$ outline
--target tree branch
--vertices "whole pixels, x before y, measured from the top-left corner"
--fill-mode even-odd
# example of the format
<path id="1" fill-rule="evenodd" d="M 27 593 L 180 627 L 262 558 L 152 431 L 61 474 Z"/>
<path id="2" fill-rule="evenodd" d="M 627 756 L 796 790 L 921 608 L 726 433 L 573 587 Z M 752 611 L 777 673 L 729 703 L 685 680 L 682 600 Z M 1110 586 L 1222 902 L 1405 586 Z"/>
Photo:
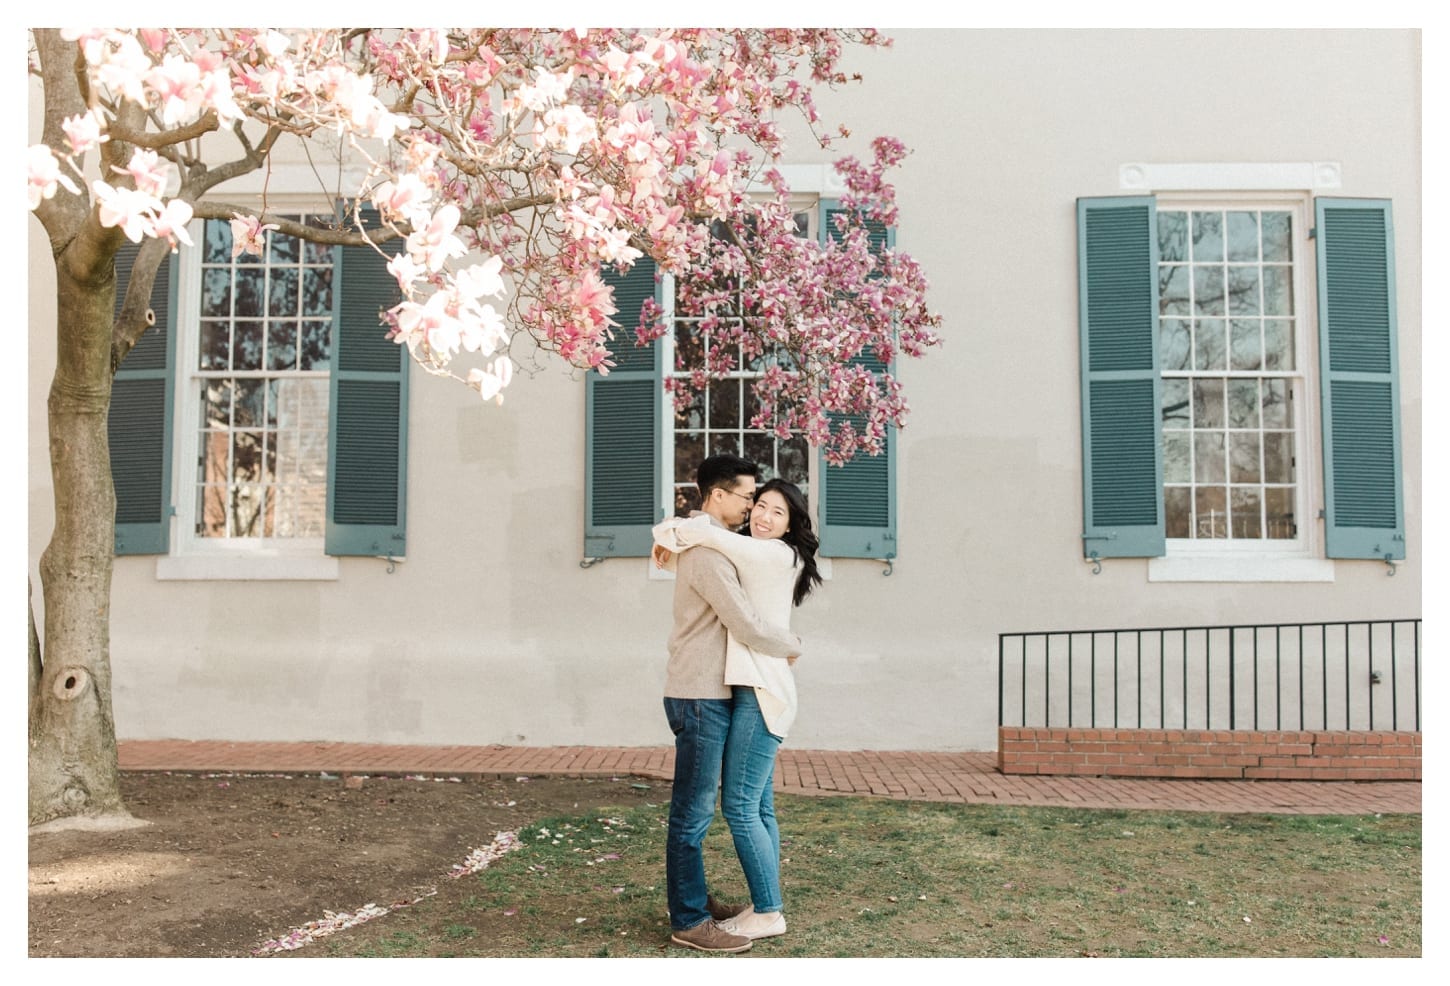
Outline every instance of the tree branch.
<path id="1" fill-rule="evenodd" d="M 136 146 L 157 149 L 166 147 L 201 137 L 205 134 L 219 129 L 219 121 L 215 111 L 209 110 L 195 122 L 187 126 L 172 130 L 153 132 L 127 127 L 121 124 L 119 119 L 108 128 L 108 132 L 113 140 L 120 140 Z"/>

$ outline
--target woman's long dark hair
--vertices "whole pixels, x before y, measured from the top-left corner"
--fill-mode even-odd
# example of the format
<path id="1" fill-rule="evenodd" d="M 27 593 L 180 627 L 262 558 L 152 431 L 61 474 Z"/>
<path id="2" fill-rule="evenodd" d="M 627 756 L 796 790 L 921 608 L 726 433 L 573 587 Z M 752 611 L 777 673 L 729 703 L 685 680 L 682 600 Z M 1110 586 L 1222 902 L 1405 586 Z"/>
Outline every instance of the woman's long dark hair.
<path id="1" fill-rule="evenodd" d="M 794 589 L 793 602 L 797 607 L 822 580 L 814 557 L 819 547 L 819 539 L 814 533 L 804 496 L 797 486 L 779 478 L 772 478 L 756 490 L 756 502 L 765 492 L 774 491 L 780 494 L 787 504 L 788 514 L 787 531 L 781 539 L 792 548 L 801 567 Z"/>

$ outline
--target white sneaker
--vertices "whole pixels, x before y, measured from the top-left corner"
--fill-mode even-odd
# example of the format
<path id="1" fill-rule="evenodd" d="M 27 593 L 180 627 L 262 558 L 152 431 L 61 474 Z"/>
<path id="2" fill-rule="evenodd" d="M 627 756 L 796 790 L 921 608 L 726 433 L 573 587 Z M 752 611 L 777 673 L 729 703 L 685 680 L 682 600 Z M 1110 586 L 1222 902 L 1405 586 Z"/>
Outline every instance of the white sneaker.
<path id="1" fill-rule="evenodd" d="M 752 940 L 781 935 L 787 931 L 787 925 L 782 911 L 756 913 L 752 905 L 737 915 L 719 924 L 728 933 L 743 936 Z"/>

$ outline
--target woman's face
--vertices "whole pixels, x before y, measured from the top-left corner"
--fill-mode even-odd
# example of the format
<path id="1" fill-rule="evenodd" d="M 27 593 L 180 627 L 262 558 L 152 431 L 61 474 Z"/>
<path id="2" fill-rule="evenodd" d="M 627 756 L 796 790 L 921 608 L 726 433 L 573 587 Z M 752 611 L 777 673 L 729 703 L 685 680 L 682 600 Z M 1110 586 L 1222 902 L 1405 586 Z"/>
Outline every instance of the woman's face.
<path id="1" fill-rule="evenodd" d="M 758 497 L 751 512 L 750 525 L 752 537 L 764 539 L 779 539 L 787 532 L 789 524 L 789 510 L 784 496 L 774 489 L 767 491 Z"/>

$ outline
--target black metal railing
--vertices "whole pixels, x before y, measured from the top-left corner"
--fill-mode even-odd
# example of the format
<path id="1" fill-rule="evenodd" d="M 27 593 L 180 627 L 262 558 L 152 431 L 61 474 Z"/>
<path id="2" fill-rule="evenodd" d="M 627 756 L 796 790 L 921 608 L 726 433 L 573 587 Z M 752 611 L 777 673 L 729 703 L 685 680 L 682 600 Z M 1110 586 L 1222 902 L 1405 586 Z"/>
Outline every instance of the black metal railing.
<path id="1" fill-rule="evenodd" d="M 999 725 L 1040 727 L 1298 730 L 1420 730 L 1420 619 L 1345 622 L 1005 633 L 999 635 Z"/>

